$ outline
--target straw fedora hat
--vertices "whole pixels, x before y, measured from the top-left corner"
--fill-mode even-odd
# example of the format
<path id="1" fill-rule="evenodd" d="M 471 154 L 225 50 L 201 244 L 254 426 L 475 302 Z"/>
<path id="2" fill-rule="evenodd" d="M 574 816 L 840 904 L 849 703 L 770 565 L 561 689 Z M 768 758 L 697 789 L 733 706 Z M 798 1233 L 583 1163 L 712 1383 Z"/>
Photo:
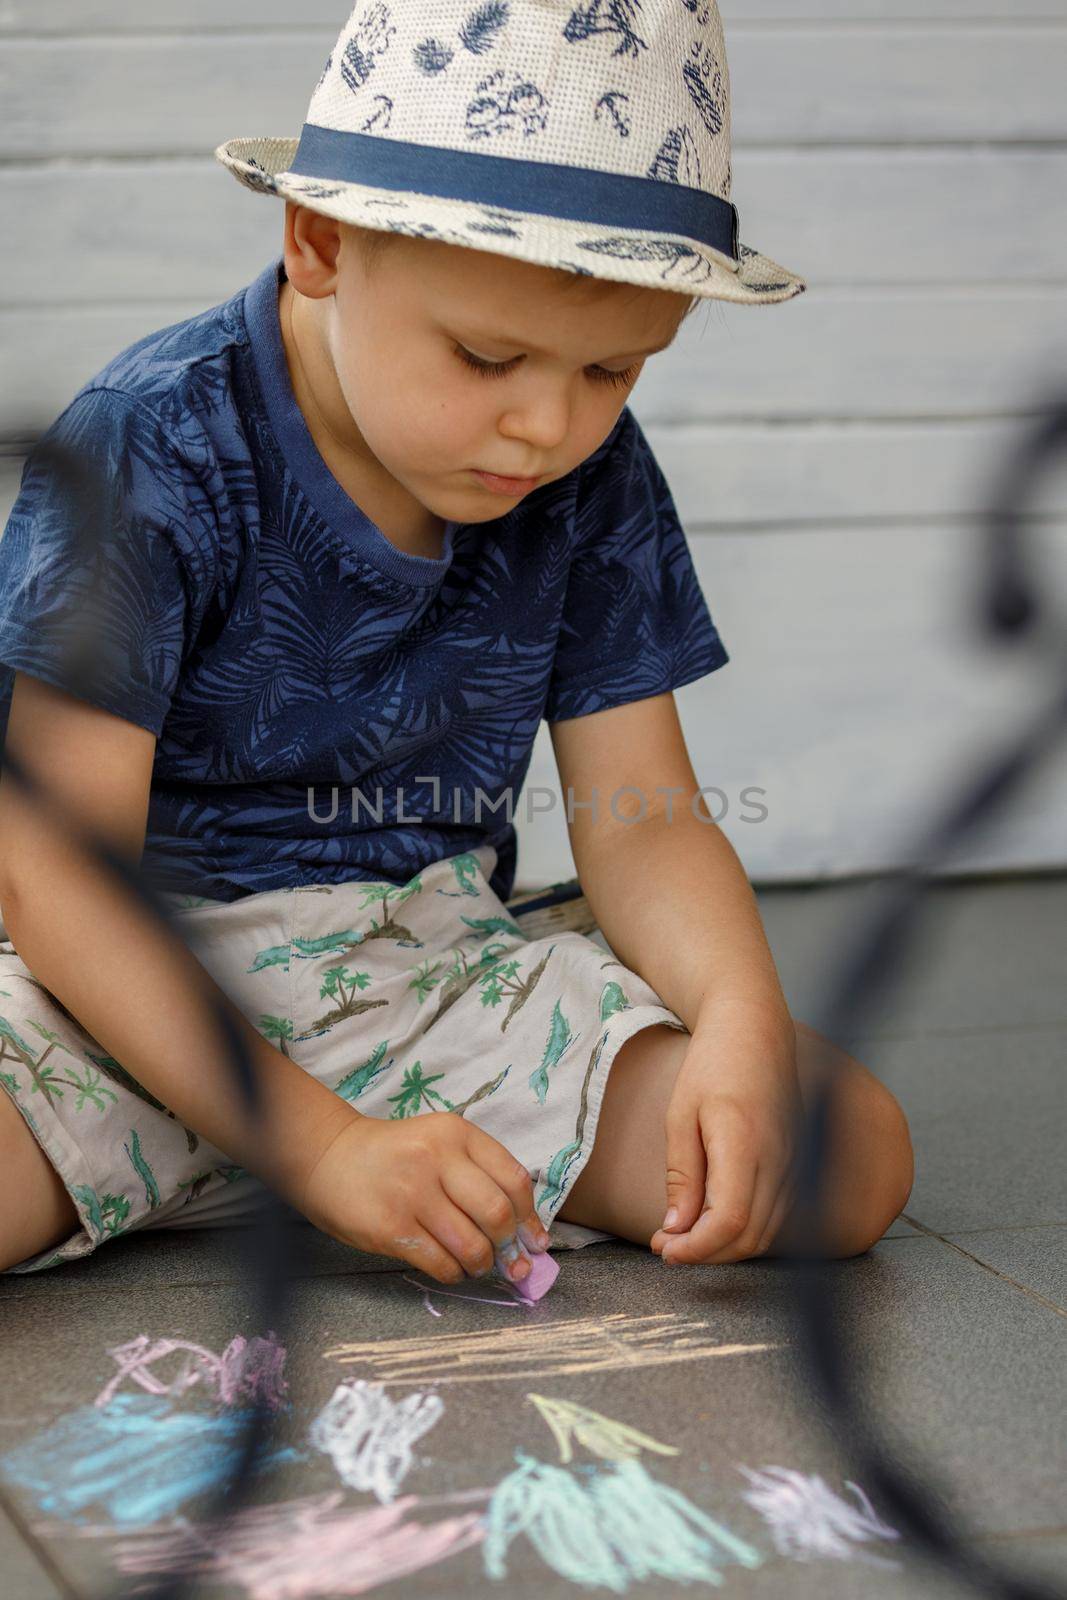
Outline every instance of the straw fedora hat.
<path id="1" fill-rule="evenodd" d="M 739 241 L 738 211 L 732 202 L 730 81 L 722 22 L 714 0 L 359 0 L 314 90 L 301 138 L 233 138 L 219 147 L 215 155 L 247 188 L 296 202 L 344 222 L 494 252 L 574 273 L 744 304 L 767 304 L 794 298 L 807 288 L 801 277 Z"/>

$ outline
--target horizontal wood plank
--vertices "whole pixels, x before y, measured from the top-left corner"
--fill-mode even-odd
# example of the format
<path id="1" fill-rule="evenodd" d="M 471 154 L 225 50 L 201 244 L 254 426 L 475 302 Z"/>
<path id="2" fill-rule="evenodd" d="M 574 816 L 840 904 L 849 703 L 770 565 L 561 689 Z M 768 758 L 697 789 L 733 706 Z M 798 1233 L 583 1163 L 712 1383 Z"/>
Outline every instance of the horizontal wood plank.
<path id="1" fill-rule="evenodd" d="M 648 362 L 634 392 L 635 411 L 654 425 L 728 423 L 738 419 L 804 421 L 826 418 L 864 419 L 983 418 L 1030 410 L 1067 369 L 1067 288 L 1010 291 L 856 290 L 814 292 L 779 307 L 737 307 L 711 302 L 686 321 L 674 347 Z M 30 440 L 51 423 L 80 387 L 134 341 L 219 303 L 206 296 L 198 301 L 106 307 L 30 308 L 0 312 L 0 439 Z M 233 292 L 252 276 L 232 274 Z"/>
<path id="2" fill-rule="evenodd" d="M 649 440 L 670 486 L 683 523 L 692 536 L 724 529 L 763 529 L 785 521 L 802 530 L 832 523 L 850 524 L 867 520 L 979 517 L 988 504 L 995 473 L 1018 440 L 1021 425 L 1014 421 L 975 423 L 929 423 L 922 425 L 831 424 L 767 427 L 759 424 L 673 427 L 647 426 Z M 1031 511 L 1045 515 L 1067 514 L 1067 474 L 1039 483 Z M 0 457 L 0 508 L 5 520 L 18 485 L 19 457 Z"/>
<path id="3" fill-rule="evenodd" d="M 975 619 L 984 552 L 973 528 L 917 522 L 906 526 L 875 525 L 688 534 L 701 586 L 731 657 L 725 667 L 677 693 L 681 715 L 698 780 L 723 792 L 707 801 L 755 881 L 796 881 L 847 876 L 899 867 L 914 832 L 932 805 L 1026 721 L 1043 691 L 1026 650 L 991 649 Z M 945 871 L 1024 870 L 1061 865 L 1067 850 L 1067 751 L 1029 785 L 1001 826 L 956 858 Z M 574 870 L 550 739 L 543 725 L 516 813 L 523 887 L 570 877 Z M 1050 605 L 1067 608 L 1067 520 L 1028 529 L 1041 596 Z M 0 531 L 17 489 L 21 463 L 0 457 Z M 548 793 L 535 804 L 552 808 L 526 822 L 535 785 Z"/>
<path id="4" fill-rule="evenodd" d="M 1059 140 L 1067 137 L 1063 73 L 1064 28 L 1049 23 L 1015 29 L 947 22 L 942 27 L 915 29 L 874 25 L 861 29 L 835 24 L 733 29 L 730 42 L 734 138 L 738 145 L 869 141 L 913 144 L 934 141 Z M 0 58 L 0 97 L 5 109 L 4 158 L 74 155 L 206 153 L 228 138 L 249 134 L 298 135 L 313 87 L 337 33 L 334 26 L 278 35 L 85 36 L 69 49 L 57 49 L 49 39 L 10 37 Z"/>
<path id="5" fill-rule="evenodd" d="M 677 692 L 679 711 L 699 783 L 722 791 L 705 799 L 755 882 L 800 882 L 888 871 L 914 859 L 914 843 L 934 813 L 977 777 L 1009 737 L 1022 731 L 1049 693 L 1027 652 L 989 646 L 973 616 L 982 553 L 971 531 L 918 524 L 907 528 L 878 527 L 690 538 L 701 584 L 731 658 L 724 667 Z M 953 855 L 943 873 L 1057 869 L 1067 856 L 1067 748 L 1061 746 L 1026 784 L 1000 822 Z M 541 725 L 524 792 L 516 807 L 521 889 L 567 878 L 575 871 L 548 727 Z M 1037 572 L 1059 577 L 1059 615 L 1067 604 L 1067 523 L 1036 535 Z M 530 805 L 550 808 L 528 821 Z M 528 800 L 535 785 L 546 793 Z"/>
<path id="6" fill-rule="evenodd" d="M 859 283 L 941 285 L 1067 282 L 1067 149 L 994 149 L 738 151 L 734 163 L 734 196 L 742 218 L 742 239 L 801 272 L 813 297 L 826 287 Z M 1 306 L 203 297 L 205 305 L 226 297 L 281 247 L 284 207 L 240 188 L 218 162 L 205 158 L 48 167 L 0 167 L 0 214 L 20 218 L 20 249 L 9 253 L 0 287 Z M 1010 225 L 989 228 L 990 216 L 1010 219 Z"/>
<path id="7" fill-rule="evenodd" d="M 142 0 L 0 0 L 0 34 L 23 32 L 68 33 L 72 32 L 267 29 L 292 26 L 294 13 L 289 0 L 152 0 L 147 7 Z M 819 21 L 924 23 L 930 21 L 1009 20 L 1011 25 L 1032 20 L 1064 20 L 1065 0 L 1019 0 L 1007 18 L 1004 0 L 721 0 L 720 13 L 729 32 L 754 21 L 785 22 Z M 299 14 L 301 24 L 340 31 L 347 8 L 335 0 L 305 0 Z"/>

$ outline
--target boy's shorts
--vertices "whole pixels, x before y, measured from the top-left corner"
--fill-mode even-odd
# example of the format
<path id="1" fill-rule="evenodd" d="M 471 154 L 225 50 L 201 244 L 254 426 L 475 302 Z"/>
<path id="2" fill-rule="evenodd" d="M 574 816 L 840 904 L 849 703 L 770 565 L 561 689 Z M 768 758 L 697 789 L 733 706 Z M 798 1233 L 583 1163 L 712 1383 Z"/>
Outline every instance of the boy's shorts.
<path id="1" fill-rule="evenodd" d="M 453 1110 L 489 1132 L 530 1170 L 536 1207 L 554 1246 L 577 1247 L 613 1235 L 554 1219 L 591 1154 L 607 1079 L 617 1051 L 635 1032 L 655 1024 L 686 1028 L 649 985 L 591 937 L 573 930 L 531 937 L 489 886 L 497 851 L 487 844 L 439 861 L 401 886 L 357 880 L 257 893 L 232 902 L 165 895 L 180 931 L 207 972 L 256 1030 L 367 1116 L 397 1118 Z M 78 1227 L 67 1239 L 8 1270 L 24 1274 L 76 1259 L 133 1230 L 221 1225 L 253 1219 L 269 1192 L 138 1084 L 26 969 L 0 924 L 0 1081 L 60 1176 L 78 1212 Z"/>

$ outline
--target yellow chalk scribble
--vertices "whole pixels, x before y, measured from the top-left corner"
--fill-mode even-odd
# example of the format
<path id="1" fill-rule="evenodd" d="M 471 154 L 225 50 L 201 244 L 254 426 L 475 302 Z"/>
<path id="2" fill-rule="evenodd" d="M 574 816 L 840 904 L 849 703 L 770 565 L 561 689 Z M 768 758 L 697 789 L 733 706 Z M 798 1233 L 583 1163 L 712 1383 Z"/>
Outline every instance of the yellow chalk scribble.
<path id="1" fill-rule="evenodd" d="M 680 1454 L 679 1449 L 658 1442 L 636 1429 L 576 1403 L 529 1393 L 526 1398 L 535 1405 L 552 1431 L 559 1447 L 561 1463 L 568 1463 L 573 1457 L 572 1438 L 596 1455 L 608 1460 L 625 1460 L 637 1457 L 642 1448 L 666 1455 Z"/>
<path id="2" fill-rule="evenodd" d="M 679 1312 L 637 1316 L 620 1312 L 605 1316 L 553 1321 L 534 1321 L 455 1334 L 443 1331 L 409 1338 L 343 1343 L 325 1352 L 325 1357 L 346 1364 L 357 1364 L 387 1383 L 437 1383 L 494 1381 L 630 1368 L 636 1370 L 697 1359 L 756 1353 L 781 1348 L 781 1343 L 722 1344 L 701 1333 L 707 1322 L 686 1320 Z"/>

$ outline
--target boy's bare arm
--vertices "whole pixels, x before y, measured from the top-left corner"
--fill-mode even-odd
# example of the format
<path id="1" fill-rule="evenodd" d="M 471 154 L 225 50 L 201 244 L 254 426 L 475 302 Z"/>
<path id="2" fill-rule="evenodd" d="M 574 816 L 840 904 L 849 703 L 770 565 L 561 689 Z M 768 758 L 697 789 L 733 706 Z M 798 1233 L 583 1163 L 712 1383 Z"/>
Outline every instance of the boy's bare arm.
<path id="1" fill-rule="evenodd" d="M 258 1034 L 176 935 L 169 934 L 69 835 L 59 833 L 6 775 L 0 781 L 0 905 L 9 937 L 24 963 L 123 1067 L 195 1131 L 299 1207 L 308 1173 L 342 1127 L 363 1117 Z M 103 835 L 117 852 L 136 864 L 142 855 L 155 739 L 151 733 L 19 673 L 12 700 L 7 742 L 18 759 L 68 807 L 81 826 Z M 226 1007 L 252 1057 L 270 1125 L 278 1131 L 275 1150 L 254 1133 L 206 999 L 210 995 Z"/>

